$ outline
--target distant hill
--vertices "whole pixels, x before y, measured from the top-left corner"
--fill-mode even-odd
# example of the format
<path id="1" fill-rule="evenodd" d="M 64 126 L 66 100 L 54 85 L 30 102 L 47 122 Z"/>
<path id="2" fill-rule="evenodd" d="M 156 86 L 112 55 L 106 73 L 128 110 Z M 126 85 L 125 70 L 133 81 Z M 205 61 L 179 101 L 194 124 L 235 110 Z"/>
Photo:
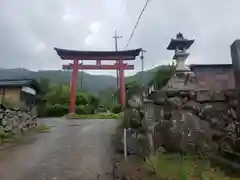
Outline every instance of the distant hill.
<path id="1" fill-rule="evenodd" d="M 132 76 L 127 77 L 127 81 L 136 81 L 140 84 L 142 83 L 142 79 L 144 79 L 144 84 L 146 84 L 153 78 L 154 74 L 157 70 L 158 69 L 163 66 L 157 66 L 159 67 L 152 68 L 152 69 L 141 72 L 139 72 Z"/>
<path id="2" fill-rule="evenodd" d="M 15 78 L 32 78 L 38 80 L 42 78 L 47 78 L 52 82 L 58 84 L 60 83 L 65 84 L 69 84 L 71 79 L 71 72 L 69 71 L 53 70 L 34 71 L 30 71 L 26 69 L 23 69 L 19 68 L 17 69 L 0 69 L 0 79 Z M 79 88 L 81 85 L 81 78 L 83 81 L 82 84 L 84 90 L 88 91 L 95 94 L 106 89 L 111 88 L 116 88 L 116 77 L 108 75 L 93 75 L 83 72 L 79 72 L 78 83 Z M 146 71 L 143 72 L 144 74 L 144 80 L 146 84 L 153 76 L 153 75 L 157 68 L 156 68 Z M 142 81 L 142 72 L 139 72 L 138 73 L 132 76 L 127 77 L 127 81 L 136 81 L 139 83 L 143 82 Z M 82 78 L 81 77 L 83 74 Z"/>

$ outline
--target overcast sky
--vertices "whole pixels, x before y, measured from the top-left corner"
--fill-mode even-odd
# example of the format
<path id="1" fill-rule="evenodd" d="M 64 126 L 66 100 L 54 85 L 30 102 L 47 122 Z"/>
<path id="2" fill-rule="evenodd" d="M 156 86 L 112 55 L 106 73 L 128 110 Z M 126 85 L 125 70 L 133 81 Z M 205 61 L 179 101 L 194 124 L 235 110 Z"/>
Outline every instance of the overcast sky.
<path id="1" fill-rule="evenodd" d="M 21 67 L 33 70 L 52 69 L 60 69 L 63 62 L 58 57 L 53 49 L 54 47 L 84 50 L 114 50 L 113 32 L 114 34 L 114 27 L 124 38 L 119 40 L 119 49 L 122 49 L 125 45 L 138 16 L 146 0 L 20 0 L 1 0 L 0 7 L 0 27 L 1 31 L 0 36 L 0 68 L 16 68 Z M 240 21 L 238 20 L 240 16 L 240 0 L 234 0 L 151 0 L 146 10 L 143 15 L 139 25 L 128 48 L 143 48 L 147 50 L 145 57 L 145 68 L 149 69 L 157 65 L 169 63 L 174 52 L 169 52 L 165 49 L 171 38 L 175 37 L 176 33 L 181 32 L 189 39 L 195 39 L 195 42 L 189 51 L 191 55 L 188 60 L 188 63 L 231 63 L 230 52 L 229 47 L 234 40 L 240 37 Z M 116 74 L 112 71 L 90 71 L 90 73 L 96 74 Z M 140 70 L 140 61 L 138 58 L 135 62 L 136 68 L 135 72 Z M 128 73 L 132 75 L 133 71 Z"/>

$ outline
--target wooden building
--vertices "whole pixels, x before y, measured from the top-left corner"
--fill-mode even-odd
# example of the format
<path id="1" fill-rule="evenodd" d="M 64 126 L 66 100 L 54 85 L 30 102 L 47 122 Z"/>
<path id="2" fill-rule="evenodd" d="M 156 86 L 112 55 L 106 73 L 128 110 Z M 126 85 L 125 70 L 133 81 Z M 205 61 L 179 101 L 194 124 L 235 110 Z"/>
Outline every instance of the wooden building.
<path id="1" fill-rule="evenodd" d="M 0 81 L 0 98 L 1 104 L 9 104 L 13 105 L 24 104 L 28 106 L 33 106 L 35 105 L 40 93 L 40 87 L 38 82 L 34 80 L 30 79 L 3 79 L 1 80 Z"/>
<path id="2" fill-rule="evenodd" d="M 233 69 L 232 64 L 194 64 L 190 65 L 191 70 L 195 73 L 198 85 L 201 87 L 203 87 L 220 90 L 231 89 L 235 88 L 234 74 L 234 70 Z"/>

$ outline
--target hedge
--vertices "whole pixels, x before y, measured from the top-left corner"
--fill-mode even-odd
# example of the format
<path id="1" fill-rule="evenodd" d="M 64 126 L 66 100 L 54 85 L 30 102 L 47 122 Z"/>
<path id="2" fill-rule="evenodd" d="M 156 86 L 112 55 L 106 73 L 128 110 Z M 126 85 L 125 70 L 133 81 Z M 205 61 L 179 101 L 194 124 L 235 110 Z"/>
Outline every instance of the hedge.
<path id="1" fill-rule="evenodd" d="M 50 105 L 48 106 L 47 106 L 45 110 L 45 114 L 42 116 L 49 117 L 58 117 L 63 116 L 69 112 L 69 107 L 64 105 Z"/>
<path id="2" fill-rule="evenodd" d="M 42 107 L 38 108 L 39 116 L 42 117 L 60 117 L 65 115 L 69 113 L 69 106 L 65 105 L 55 104 L 57 105 L 47 105 L 46 107 Z M 89 114 L 93 114 L 94 112 L 94 108 L 90 105 L 86 105 L 88 106 L 76 106 L 75 110 L 76 114 L 84 115 Z"/>
<path id="3" fill-rule="evenodd" d="M 117 114 L 122 112 L 122 106 L 119 104 L 118 104 L 114 106 L 113 107 L 111 111 L 112 113 Z"/>
<path id="4" fill-rule="evenodd" d="M 84 114 L 80 115 L 77 114 L 73 115 L 66 115 L 65 117 L 68 119 L 122 119 L 123 115 L 123 113 L 115 114 L 101 113 L 97 113 L 99 114 L 88 114 L 82 115 Z"/>

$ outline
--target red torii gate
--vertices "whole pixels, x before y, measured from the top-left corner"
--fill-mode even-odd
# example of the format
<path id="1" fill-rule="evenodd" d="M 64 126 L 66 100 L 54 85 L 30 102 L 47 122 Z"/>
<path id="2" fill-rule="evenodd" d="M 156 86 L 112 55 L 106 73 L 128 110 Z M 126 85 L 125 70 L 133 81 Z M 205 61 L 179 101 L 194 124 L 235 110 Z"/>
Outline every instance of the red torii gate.
<path id="1" fill-rule="evenodd" d="M 135 60 L 136 56 L 139 56 L 139 53 L 143 50 L 141 49 L 130 50 L 122 51 L 81 51 L 64 49 L 54 48 L 62 60 L 73 60 L 73 63 L 71 63 L 67 65 L 63 65 L 62 68 L 65 69 L 73 69 L 71 82 L 70 101 L 70 113 L 75 113 L 75 109 L 76 95 L 77 85 L 78 71 L 79 69 L 86 70 L 119 70 L 120 94 L 120 103 L 123 107 L 125 103 L 125 83 L 124 70 L 132 70 L 134 69 L 134 65 L 127 65 L 129 64 L 122 62 L 125 60 Z M 96 60 L 96 65 L 84 65 L 83 63 L 79 64 L 79 60 Z M 111 65 L 104 65 L 100 62 L 103 60 L 112 60 L 117 61 L 119 62 Z"/>

